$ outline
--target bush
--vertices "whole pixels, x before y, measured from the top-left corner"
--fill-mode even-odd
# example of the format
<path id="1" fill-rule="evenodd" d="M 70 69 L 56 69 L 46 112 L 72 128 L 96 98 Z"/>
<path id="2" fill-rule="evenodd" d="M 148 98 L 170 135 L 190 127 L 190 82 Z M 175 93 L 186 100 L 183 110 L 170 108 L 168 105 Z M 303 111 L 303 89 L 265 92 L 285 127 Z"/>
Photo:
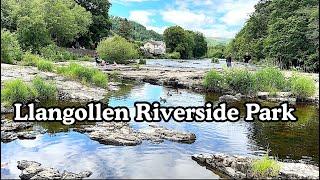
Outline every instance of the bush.
<path id="1" fill-rule="evenodd" d="M 306 76 L 300 76 L 294 75 L 294 76 L 290 78 L 290 82 L 291 92 L 299 98 L 302 99 L 306 99 L 304 98 L 310 97 L 314 95 L 316 91 L 315 81 L 311 78 Z"/>
<path id="2" fill-rule="evenodd" d="M 269 92 L 283 90 L 286 88 L 287 84 L 287 82 L 284 75 L 283 74 L 280 70 L 276 68 L 269 67 L 261 70 L 257 71 L 255 75 L 256 75 L 258 90 L 263 91 L 267 91 Z"/>
<path id="3" fill-rule="evenodd" d="M 80 61 L 91 61 L 94 59 L 91 57 L 86 55 L 82 57 L 79 57 L 78 60 Z"/>
<path id="4" fill-rule="evenodd" d="M 51 44 L 47 46 L 40 49 L 40 52 L 41 56 L 47 59 L 49 59 L 53 61 L 60 61 L 73 60 L 77 59 L 77 56 L 74 54 L 64 49 L 53 44 Z"/>
<path id="5" fill-rule="evenodd" d="M 1 92 L 1 100 L 7 103 L 9 103 L 11 104 L 15 102 L 20 102 L 25 103 L 33 99 L 37 96 L 37 91 L 31 86 L 25 83 L 20 79 L 18 79 L 14 80 L 8 81 L 4 83 L 4 88 Z"/>
<path id="6" fill-rule="evenodd" d="M 20 46 L 20 45 L 17 39 L 16 34 L 10 32 L 2 29 L 1 32 L 1 62 L 11 64 L 16 60 L 21 60 L 22 52 Z"/>
<path id="7" fill-rule="evenodd" d="M 101 41 L 100 41 L 97 47 L 97 51 L 100 57 L 105 60 L 110 61 L 108 62 L 113 63 L 114 60 L 117 63 L 123 64 L 127 63 L 127 60 L 137 58 L 138 56 L 138 52 L 136 48 L 135 49 L 135 45 L 129 42 L 125 39 L 119 36 L 108 38 Z"/>
<path id="8" fill-rule="evenodd" d="M 144 59 L 140 59 L 139 62 L 139 64 L 145 65 L 146 64 L 146 60 Z"/>
<path id="9" fill-rule="evenodd" d="M 40 56 L 32 54 L 33 53 L 27 52 L 23 55 L 22 60 L 22 64 L 26 66 L 36 66 L 39 61 L 43 60 Z"/>
<path id="10" fill-rule="evenodd" d="M 44 60 L 39 60 L 36 64 L 37 68 L 41 71 L 47 71 L 52 72 L 54 68 L 54 64 L 50 61 Z"/>
<path id="11" fill-rule="evenodd" d="M 222 91 L 226 86 L 224 76 L 223 78 L 222 74 L 214 70 L 211 70 L 205 75 L 203 84 L 205 88 L 206 88 L 213 91 L 218 92 Z"/>
<path id="12" fill-rule="evenodd" d="M 252 171 L 254 175 L 260 177 L 264 178 L 269 177 L 276 177 L 278 174 L 279 176 L 280 168 L 281 168 L 279 164 L 276 160 L 270 159 L 268 156 L 264 156 L 262 159 L 256 160 L 252 163 Z"/>
<path id="13" fill-rule="evenodd" d="M 257 92 L 257 85 L 256 80 L 254 74 L 245 69 L 232 68 L 226 72 L 226 81 L 229 87 L 233 90 L 237 92 L 239 92 L 243 94 L 253 94 Z"/>
<path id="14" fill-rule="evenodd" d="M 33 79 L 32 83 L 34 88 L 37 92 L 38 98 L 41 99 L 48 99 L 55 98 L 57 95 L 57 89 L 55 85 L 51 83 L 46 83 L 41 77 L 37 76 Z"/>
<path id="15" fill-rule="evenodd" d="M 102 72 L 97 69 L 84 67 L 75 63 L 72 63 L 67 66 L 63 67 L 60 67 L 57 69 L 58 73 L 59 73 L 71 78 L 76 79 L 82 82 L 83 83 L 91 83 L 97 86 L 102 87 L 106 87 L 108 80 L 108 76 Z"/>
<path id="16" fill-rule="evenodd" d="M 166 55 L 165 55 L 167 59 L 180 59 L 181 57 L 179 52 L 174 52 L 170 53 L 166 53 Z"/>
<path id="17" fill-rule="evenodd" d="M 211 63 L 219 63 L 219 59 L 217 58 L 212 58 Z"/>

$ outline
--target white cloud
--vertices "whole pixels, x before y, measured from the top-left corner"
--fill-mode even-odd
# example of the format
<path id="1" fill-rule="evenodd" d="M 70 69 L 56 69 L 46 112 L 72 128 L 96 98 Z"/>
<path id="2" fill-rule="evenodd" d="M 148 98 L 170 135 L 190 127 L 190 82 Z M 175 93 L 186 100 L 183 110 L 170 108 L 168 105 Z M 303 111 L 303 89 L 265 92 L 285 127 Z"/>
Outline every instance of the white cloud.
<path id="1" fill-rule="evenodd" d="M 161 13 L 163 20 L 174 24 L 179 25 L 185 28 L 192 29 L 206 25 L 209 23 L 213 23 L 213 19 L 207 16 L 203 13 L 199 13 L 193 12 L 187 9 L 182 10 L 177 10 L 169 9 L 171 10 L 166 10 L 162 12 Z"/>
<path id="2" fill-rule="evenodd" d="M 150 16 L 154 14 L 153 13 L 149 11 L 145 11 L 142 10 L 138 11 L 131 11 L 128 19 L 134 21 L 135 21 L 145 26 L 150 22 Z"/>

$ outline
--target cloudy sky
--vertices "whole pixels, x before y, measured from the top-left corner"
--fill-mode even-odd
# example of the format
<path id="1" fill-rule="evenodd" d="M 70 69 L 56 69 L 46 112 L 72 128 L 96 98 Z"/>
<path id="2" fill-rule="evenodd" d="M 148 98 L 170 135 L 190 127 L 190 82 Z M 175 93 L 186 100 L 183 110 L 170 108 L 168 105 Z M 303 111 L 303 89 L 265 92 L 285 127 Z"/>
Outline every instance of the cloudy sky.
<path id="1" fill-rule="evenodd" d="M 254 6 L 259 0 L 111 0 L 112 6 L 110 10 L 110 14 L 116 16 L 124 17 L 142 24 L 148 28 L 146 29 L 152 29 L 161 34 L 168 27 L 174 25 L 178 25 L 190 30 L 194 30 L 202 32 L 208 37 L 232 38 L 241 28 L 245 21 L 254 10 Z"/>

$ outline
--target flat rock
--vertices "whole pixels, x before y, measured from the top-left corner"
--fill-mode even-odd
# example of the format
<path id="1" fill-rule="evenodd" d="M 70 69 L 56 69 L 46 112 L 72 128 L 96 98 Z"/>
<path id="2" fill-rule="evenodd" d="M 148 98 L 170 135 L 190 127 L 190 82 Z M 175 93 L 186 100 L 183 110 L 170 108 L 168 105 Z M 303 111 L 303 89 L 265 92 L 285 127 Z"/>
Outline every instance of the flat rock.
<path id="1" fill-rule="evenodd" d="M 21 173 L 19 176 L 22 179 L 82 179 L 91 176 L 92 172 L 90 171 L 84 171 L 77 174 L 72 172 L 65 171 L 61 173 L 56 169 L 52 168 L 44 167 L 39 163 L 35 161 L 22 160 L 17 162 L 18 163 L 17 168 L 23 171 Z"/>
<path id="2" fill-rule="evenodd" d="M 217 171 L 228 178 L 242 178 L 240 179 L 247 178 L 251 179 L 262 178 L 258 177 L 252 173 L 251 166 L 252 162 L 258 158 L 241 156 L 221 154 L 220 152 L 215 154 L 197 154 L 192 156 L 192 159 L 198 162 L 200 165 L 205 166 L 213 171 Z M 278 176 L 274 177 L 261 177 L 264 178 L 289 179 L 319 179 L 319 167 L 312 165 L 305 164 L 301 163 L 295 163 L 279 162 L 280 170 Z"/>
<path id="3" fill-rule="evenodd" d="M 138 131 L 134 131 L 129 125 L 128 123 L 118 122 L 102 122 L 95 125 L 85 125 L 74 130 L 82 133 L 86 133 L 91 139 L 99 142 L 102 144 L 110 145 L 123 146 L 133 146 L 141 144 L 143 140 L 147 140 L 156 143 L 160 143 L 166 140 L 183 143 L 192 143 L 196 140 L 196 136 L 192 133 L 180 132 L 172 130 L 163 127 L 151 125 L 150 124 L 149 128 Z"/>
<path id="4" fill-rule="evenodd" d="M 241 100 L 239 97 L 239 95 L 237 95 L 238 97 L 231 95 L 224 95 L 219 97 L 219 102 L 227 102 L 228 103 L 237 102 Z"/>

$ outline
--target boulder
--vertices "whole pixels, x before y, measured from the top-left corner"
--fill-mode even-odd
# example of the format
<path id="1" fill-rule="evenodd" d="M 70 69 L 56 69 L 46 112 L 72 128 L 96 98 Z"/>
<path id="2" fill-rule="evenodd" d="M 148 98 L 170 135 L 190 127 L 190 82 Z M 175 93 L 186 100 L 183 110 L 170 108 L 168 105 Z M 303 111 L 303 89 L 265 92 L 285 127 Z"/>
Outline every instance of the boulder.
<path id="1" fill-rule="evenodd" d="M 224 95 L 220 97 L 219 98 L 219 102 L 225 102 L 229 103 L 236 102 L 240 101 L 242 99 L 237 98 L 236 96 L 230 95 Z"/>

